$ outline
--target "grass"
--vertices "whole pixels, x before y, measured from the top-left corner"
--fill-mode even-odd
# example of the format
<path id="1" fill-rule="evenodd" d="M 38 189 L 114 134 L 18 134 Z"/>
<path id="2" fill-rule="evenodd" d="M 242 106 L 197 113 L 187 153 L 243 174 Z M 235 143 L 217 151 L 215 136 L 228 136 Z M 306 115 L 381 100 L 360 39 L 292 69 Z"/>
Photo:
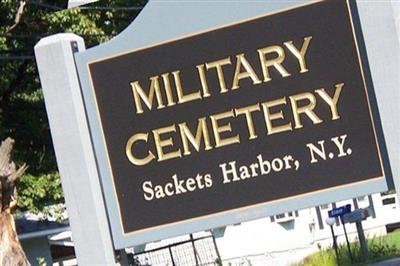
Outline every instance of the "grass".
<path id="1" fill-rule="evenodd" d="M 395 246 L 399 249 L 400 249 L 400 230 L 397 230 L 393 232 L 388 234 L 388 235 L 381 237 L 386 239 L 387 243 L 391 244 Z"/>
<path id="2" fill-rule="evenodd" d="M 341 266 L 360 265 L 364 265 L 392 258 L 400 255 L 400 231 L 395 231 L 385 236 L 372 238 L 367 240 L 369 255 L 368 260 L 362 257 L 359 243 L 355 242 L 351 243 L 350 246 L 354 259 L 353 264 L 350 260 L 346 245 L 339 246 L 339 262 Z M 325 249 L 327 250 L 322 250 L 311 255 L 304 259 L 302 263 L 296 264 L 296 266 L 336 266 L 336 259 L 334 249 Z"/>

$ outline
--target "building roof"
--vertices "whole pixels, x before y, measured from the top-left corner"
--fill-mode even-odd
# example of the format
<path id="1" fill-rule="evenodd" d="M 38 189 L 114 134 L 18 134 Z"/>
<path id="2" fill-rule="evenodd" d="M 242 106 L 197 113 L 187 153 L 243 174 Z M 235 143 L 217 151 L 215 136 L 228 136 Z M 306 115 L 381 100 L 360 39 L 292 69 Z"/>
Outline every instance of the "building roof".
<path id="1" fill-rule="evenodd" d="M 20 240 L 33 238 L 38 237 L 47 236 L 53 234 L 59 233 L 68 230 L 70 230 L 68 222 L 59 222 L 46 220 L 34 219 L 30 219 L 25 217 L 21 217 L 16 219 L 16 229 Z"/>

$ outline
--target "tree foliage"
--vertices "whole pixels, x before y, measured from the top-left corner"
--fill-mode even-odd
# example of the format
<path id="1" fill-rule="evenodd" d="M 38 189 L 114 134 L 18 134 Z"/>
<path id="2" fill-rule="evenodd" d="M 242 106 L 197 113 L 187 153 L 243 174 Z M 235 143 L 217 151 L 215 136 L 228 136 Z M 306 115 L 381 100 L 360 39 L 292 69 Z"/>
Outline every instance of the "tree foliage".
<path id="1" fill-rule="evenodd" d="M 33 56 L 33 47 L 41 38 L 55 33 L 70 32 L 80 35 L 85 39 L 86 46 L 90 47 L 106 41 L 121 32 L 140 11 L 147 1 L 117 0 L 100 1 L 80 8 L 62 9 L 66 1 L 62 0 L 45 1 L 13 0 L 0 0 L 0 113 L 0 140 L 11 136 L 15 141 L 14 161 L 18 164 L 27 163 L 30 167 L 22 178 L 17 190 L 20 196 L 18 204 L 21 210 L 42 211 L 45 205 L 63 202 L 62 192 L 44 104 L 43 96 L 35 62 Z"/>

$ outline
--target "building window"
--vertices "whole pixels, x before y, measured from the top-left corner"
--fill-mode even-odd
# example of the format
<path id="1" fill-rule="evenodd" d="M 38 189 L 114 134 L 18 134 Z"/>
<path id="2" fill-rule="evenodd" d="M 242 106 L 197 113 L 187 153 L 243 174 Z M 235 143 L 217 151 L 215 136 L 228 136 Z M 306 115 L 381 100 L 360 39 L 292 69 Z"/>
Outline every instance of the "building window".
<path id="1" fill-rule="evenodd" d="M 296 220 L 295 219 L 295 212 L 291 211 L 290 212 L 278 214 L 272 217 L 271 215 L 271 222 L 284 223 L 292 221 Z"/>
<path id="2" fill-rule="evenodd" d="M 315 208 L 317 216 L 318 225 L 320 230 L 323 230 L 324 228 L 324 224 L 323 224 L 321 212 L 319 207 L 318 206 L 316 207 Z"/>
<path id="3" fill-rule="evenodd" d="M 358 203 L 356 199 L 353 199 L 353 201 L 354 209 L 358 209 L 359 208 Z"/>
<path id="4" fill-rule="evenodd" d="M 391 198 L 386 198 L 382 200 L 382 204 L 385 205 L 395 204 L 396 202 L 395 198 L 393 197 L 389 197 Z"/>
<path id="5" fill-rule="evenodd" d="M 369 207 L 372 213 L 371 214 L 372 218 L 376 218 L 376 216 L 374 204 L 373 200 L 371 195 L 368 195 Z"/>
<path id="6" fill-rule="evenodd" d="M 324 210 L 329 209 L 329 204 L 324 204 L 320 206 L 321 210 Z"/>
<path id="7" fill-rule="evenodd" d="M 366 200 L 366 196 L 360 196 L 362 197 L 357 197 L 357 200 L 359 203 L 367 201 Z"/>
<path id="8" fill-rule="evenodd" d="M 284 214 L 279 214 L 275 216 L 277 220 L 278 219 L 282 219 L 285 218 L 285 214 L 283 213 Z"/>

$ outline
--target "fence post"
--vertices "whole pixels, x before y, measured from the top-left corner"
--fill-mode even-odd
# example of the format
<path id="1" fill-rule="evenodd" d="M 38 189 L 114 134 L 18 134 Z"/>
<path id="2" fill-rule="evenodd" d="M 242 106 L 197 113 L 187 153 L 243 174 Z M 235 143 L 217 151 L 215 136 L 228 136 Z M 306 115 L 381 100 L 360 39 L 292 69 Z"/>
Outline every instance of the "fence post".
<path id="1" fill-rule="evenodd" d="M 172 263 L 173 266 L 176 266 L 174 259 L 173 253 L 172 252 L 171 245 L 169 245 L 168 248 Z"/>
<path id="2" fill-rule="evenodd" d="M 196 265 L 197 266 L 199 266 L 198 256 L 195 246 L 194 241 L 193 234 L 190 234 L 190 241 L 191 241 L 194 254 Z"/>
<path id="3" fill-rule="evenodd" d="M 215 237 L 214 236 L 211 231 L 211 234 L 214 245 L 217 256 L 217 257 L 219 264 L 217 265 L 222 265 L 222 262 L 220 254 L 218 248 Z"/>

